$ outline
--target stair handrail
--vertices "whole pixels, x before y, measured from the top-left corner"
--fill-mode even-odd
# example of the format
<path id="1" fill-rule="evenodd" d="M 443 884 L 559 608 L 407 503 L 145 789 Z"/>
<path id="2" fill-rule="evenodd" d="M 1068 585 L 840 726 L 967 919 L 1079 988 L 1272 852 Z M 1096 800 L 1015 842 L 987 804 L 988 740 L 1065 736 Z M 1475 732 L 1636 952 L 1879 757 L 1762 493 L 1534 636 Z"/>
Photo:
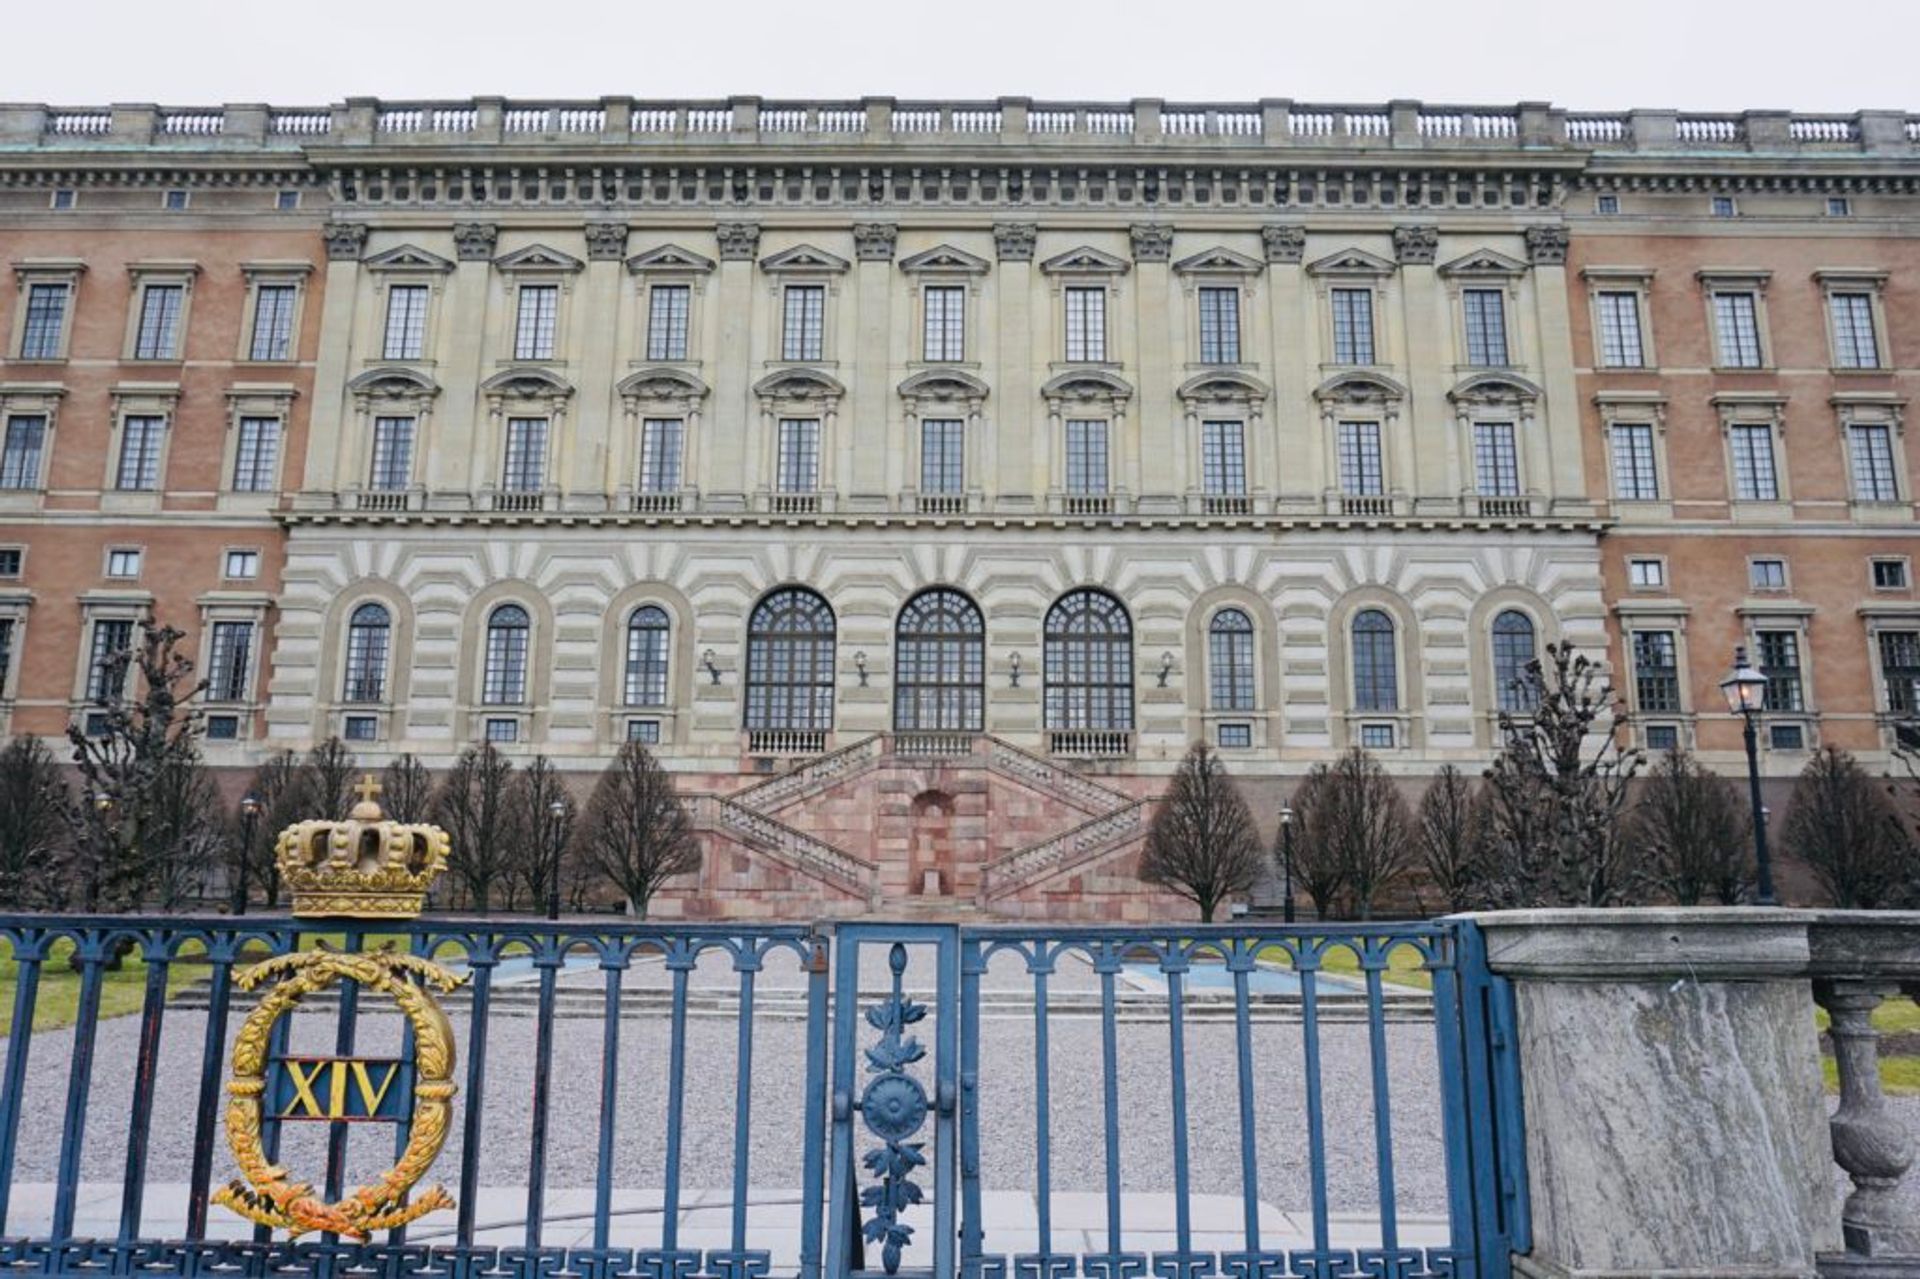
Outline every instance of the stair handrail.
<path id="1" fill-rule="evenodd" d="M 1133 796 L 1093 781 L 1059 762 L 1024 749 L 989 733 L 986 755 L 988 766 L 1034 785 L 1051 788 L 1087 812 L 1111 811 L 1132 802 Z M 1005 761 L 1018 760 L 1024 767 L 1015 768 L 1005 767 Z"/>
<path id="2" fill-rule="evenodd" d="M 733 832 L 745 842 L 769 849 L 815 877 L 838 883 L 865 895 L 877 880 L 879 866 L 755 809 L 737 803 L 731 796 L 707 793 L 687 796 L 694 803 L 696 821 Z"/>
<path id="3" fill-rule="evenodd" d="M 999 897 L 1044 877 L 1068 870 L 1145 832 L 1145 813 L 1155 801 L 1150 798 L 1137 798 L 1120 807 L 1036 843 L 1011 852 L 983 865 L 981 873 L 981 899 Z"/>
<path id="4" fill-rule="evenodd" d="M 864 761 L 857 758 L 866 753 L 877 761 L 884 753 L 884 734 L 876 733 L 830 752 L 813 757 L 787 771 L 732 793 L 729 799 L 756 811 L 764 812 L 771 808 L 784 807 L 813 790 L 839 780 L 850 770 L 845 765 Z"/>

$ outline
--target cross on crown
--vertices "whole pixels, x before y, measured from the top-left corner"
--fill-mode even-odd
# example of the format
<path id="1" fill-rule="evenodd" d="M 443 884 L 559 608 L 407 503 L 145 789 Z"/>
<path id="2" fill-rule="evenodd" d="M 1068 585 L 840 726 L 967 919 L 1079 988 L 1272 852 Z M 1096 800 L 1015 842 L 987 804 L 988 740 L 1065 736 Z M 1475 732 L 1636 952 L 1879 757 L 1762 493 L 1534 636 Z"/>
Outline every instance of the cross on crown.
<path id="1" fill-rule="evenodd" d="M 373 774 L 366 773 L 358 784 L 351 788 L 358 794 L 363 803 L 374 803 L 383 792 L 383 787 Z"/>

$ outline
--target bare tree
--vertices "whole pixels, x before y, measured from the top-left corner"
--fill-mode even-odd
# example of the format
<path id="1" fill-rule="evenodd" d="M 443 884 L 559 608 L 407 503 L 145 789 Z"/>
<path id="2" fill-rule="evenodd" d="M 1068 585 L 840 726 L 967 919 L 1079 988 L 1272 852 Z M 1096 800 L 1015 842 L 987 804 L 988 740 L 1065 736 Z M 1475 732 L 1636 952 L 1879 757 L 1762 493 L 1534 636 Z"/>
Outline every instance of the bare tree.
<path id="1" fill-rule="evenodd" d="M 513 777 L 508 804 L 513 811 L 512 822 L 517 839 L 511 862 L 511 877 L 525 894 L 529 910 L 542 910 L 556 883 L 556 872 L 564 873 L 567 869 L 565 853 L 571 840 L 577 814 L 577 803 L 557 770 L 544 755 L 537 756 Z M 557 803 L 560 815 L 554 816 Z"/>
<path id="2" fill-rule="evenodd" d="M 1621 748 L 1617 734 L 1622 705 L 1601 666 L 1567 645 L 1548 644 L 1543 658 L 1528 663 L 1526 683 L 1536 699 L 1526 713 L 1500 713 L 1503 748 L 1486 775 L 1490 795 L 1488 837 L 1493 860 L 1493 900 L 1502 906 L 1617 905 L 1629 902 L 1641 886 L 1632 843 L 1622 826 L 1630 782 L 1645 762 L 1638 748 Z"/>
<path id="3" fill-rule="evenodd" d="M 1397 785 L 1371 755 L 1357 747 L 1344 752 L 1332 765 L 1316 764 L 1291 799 L 1299 829 L 1294 862 L 1296 872 L 1324 918 L 1369 917 L 1381 894 L 1406 874 L 1416 855 L 1407 805 Z"/>
<path id="4" fill-rule="evenodd" d="M 411 824 L 429 820 L 433 795 L 433 785 L 430 771 L 412 753 L 403 753 L 391 761 L 383 771 L 381 801 L 384 811 L 393 820 Z"/>
<path id="5" fill-rule="evenodd" d="M 1416 817 L 1417 840 L 1426 877 L 1448 911 L 1457 912 L 1483 905 L 1487 889 L 1487 853 L 1485 843 L 1486 810 L 1471 779 L 1451 764 L 1444 764 L 1437 772 L 1421 798 Z"/>
<path id="6" fill-rule="evenodd" d="M 1836 907 L 1856 910 L 1902 906 L 1912 899 L 1917 855 L 1885 790 L 1846 752 L 1829 746 L 1819 751 L 1803 770 L 1795 786 L 1783 834 L 1784 849 L 1810 868 Z"/>
<path id="7" fill-rule="evenodd" d="M 1733 784 L 1701 765 L 1688 753 L 1675 750 L 1659 759 L 1638 788 L 1631 831 L 1641 846 L 1650 882 L 1677 903 L 1689 907 L 1710 899 L 1724 905 L 1738 904 L 1751 885 L 1752 822 Z"/>
<path id="8" fill-rule="evenodd" d="M 701 867 L 701 850 L 688 815 L 669 776 L 640 742 L 628 742 L 601 776 L 589 800 L 577 839 L 584 867 L 615 885 L 641 919 L 646 917 L 652 897 L 672 877 L 695 872 Z"/>
<path id="9" fill-rule="evenodd" d="M 1264 867 L 1264 851 L 1250 810 L 1217 754 L 1204 741 L 1193 744 L 1171 779 L 1150 826 L 1139 868 L 1140 879 L 1195 903 L 1204 922 L 1212 922 L 1218 906 L 1252 889 Z"/>
<path id="10" fill-rule="evenodd" d="M 247 879 L 261 886 L 269 910 L 278 906 L 280 884 L 275 855 L 278 835 L 290 825 L 318 816 L 310 800 L 310 778 L 299 757 L 293 751 L 282 751 L 263 762 L 255 770 L 248 789 L 261 805 L 252 840 L 242 851 L 240 857 Z"/>
<path id="11" fill-rule="evenodd" d="M 23 736 L 11 740 L 0 752 L 0 903 L 13 908 L 61 905 L 56 870 L 68 834 L 63 814 L 72 802 L 59 762 L 38 736 Z"/>
<path id="12" fill-rule="evenodd" d="M 513 765 L 490 742 L 464 750 L 444 777 L 434 803 L 435 819 L 450 835 L 449 869 L 467 904 L 483 914 L 490 910 L 496 891 L 504 897 L 511 893 L 508 874 L 513 837 L 508 801 Z"/>
<path id="13" fill-rule="evenodd" d="M 304 765 L 308 773 L 308 801 L 312 810 L 305 815 L 311 819 L 342 820 L 347 817 L 355 799 L 352 789 L 358 770 L 357 759 L 338 737 L 330 737 L 308 752 Z"/>
<path id="14" fill-rule="evenodd" d="M 153 892 L 170 893 L 180 871 L 172 859 L 205 855 L 200 828 L 218 826 L 218 806 L 182 813 L 174 806 L 194 787 L 191 775 L 201 767 L 197 748 L 202 716 L 194 701 L 207 686 L 180 648 L 183 632 L 144 618 L 134 646 L 103 655 L 95 699 L 67 731 L 82 789 L 65 807 L 73 856 L 68 871 L 86 909 L 124 909 L 139 905 Z M 130 687 L 138 670 L 138 690 Z"/>

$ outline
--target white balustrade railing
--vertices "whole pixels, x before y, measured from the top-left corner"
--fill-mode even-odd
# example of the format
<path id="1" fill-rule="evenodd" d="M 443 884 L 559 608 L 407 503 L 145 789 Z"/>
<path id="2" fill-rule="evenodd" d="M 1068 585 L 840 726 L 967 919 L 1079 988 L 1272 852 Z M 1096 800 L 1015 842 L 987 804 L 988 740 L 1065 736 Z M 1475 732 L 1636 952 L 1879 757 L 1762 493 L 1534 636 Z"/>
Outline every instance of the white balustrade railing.
<path id="1" fill-rule="evenodd" d="M 885 744 L 881 736 L 876 734 L 827 754 L 812 752 L 816 757 L 799 764 L 786 773 L 737 792 L 732 798 L 742 805 L 764 812 L 773 811 L 802 796 L 860 771 L 883 754 Z M 825 736 L 823 732 L 818 738 L 823 749 Z"/>
<path id="2" fill-rule="evenodd" d="M 1393 515 L 1393 500 L 1390 496 L 1370 495 L 1342 495 L 1339 500 L 1340 513 L 1350 516 L 1373 517 L 1384 517 Z"/>
<path id="3" fill-rule="evenodd" d="M 112 114 L 104 111 L 96 112 L 56 112 L 49 115 L 46 124 L 47 132 L 62 136 L 89 136 L 109 133 L 112 126 Z"/>
<path id="4" fill-rule="evenodd" d="M 332 116 L 330 111 L 290 111 L 273 113 L 270 117 L 269 126 L 271 133 L 278 135 L 324 135 L 331 132 Z"/>
<path id="5" fill-rule="evenodd" d="M 636 134 L 643 133 L 655 134 L 675 132 L 679 112 L 674 108 L 635 108 L 631 116 L 631 131 Z"/>
<path id="6" fill-rule="evenodd" d="M 376 128 L 379 132 L 394 134 L 419 132 L 423 128 L 426 112 L 420 109 L 393 109 L 380 111 L 376 118 Z"/>
<path id="7" fill-rule="evenodd" d="M 1029 132 L 1035 134 L 1064 134 L 1073 132 L 1076 114 L 1070 110 L 1044 109 L 1029 110 L 1028 121 Z"/>
<path id="8" fill-rule="evenodd" d="M 1675 122 L 1675 136 L 1679 142 L 1691 144 L 1730 145 L 1742 140 L 1742 124 L 1738 119 L 1725 117 L 1678 117 Z"/>
<path id="9" fill-rule="evenodd" d="M 1085 114 L 1086 130 L 1089 134 L 1105 136 L 1118 136 L 1129 135 L 1134 131 L 1135 119 L 1133 111 L 1107 110 L 1088 110 Z"/>
<path id="10" fill-rule="evenodd" d="M 432 131 L 443 133 L 471 133 L 476 128 L 478 113 L 474 108 L 439 108 L 432 111 L 429 124 Z"/>
<path id="11" fill-rule="evenodd" d="M 1628 141 L 1630 130 L 1629 120 L 1624 116 L 1569 116 L 1565 124 L 1569 141 L 1582 144 L 1611 143 Z"/>
<path id="12" fill-rule="evenodd" d="M 1133 754 L 1133 732 L 1125 730 L 1088 729 L 1051 730 L 1048 735 L 1050 752 L 1057 757 L 1086 758 L 1124 758 Z"/>
<path id="13" fill-rule="evenodd" d="M 823 753 L 826 749 L 827 731 L 821 730 L 762 729 L 749 731 L 748 753 L 759 755 L 814 755 Z"/>
<path id="14" fill-rule="evenodd" d="M 997 109 L 955 109 L 950 114 L 950 127 L 953 132 L 967 134 L 988 134 L 1000 132 L 1002 127 L 1002 112 Z"/>
<path id="15" fill-rule="evenodd" d="M 961 732 L 929 732 L 909 731 L 895 733 L 892 742 L 892 751 L 897 756 L 915 758 L 939 757 L 944 758 L 970 756 L 980 735 Z"/>
<path id="16" fill-rule="evenodd" d="M 1295 111 L 1290 114 L 1289 123 L 1292 136 L 1302 138 L 1321 138 L 1334 136 L 1335 128 L 1335 118 L 1332 112 L 1304 111 Z"/>
<path id="17" fill-rule="evenodd" d="M 820 132 L 849 134 L 866 132 L 867 127 L 867 116 L 865 111 L 860 109 L 822 109 L 818 114 L 818 128 Z"/>
<path id="18" fill-rule="evenodd" d="M 1391 123 L 1389 113 L 1383 112 L 1349 112 L 1345 114 L 1346 135 L 1350 137 L 1389 137 L 1391 132 Z"/>
<path id="19" fill-rule="evenodd" d="M 224 114 L 219 112 L 168 112 L 160 117 L 160 131 L 166 135 L 189 136 L 207 136 L 218 135 L 224 132 Z"/>
<path id="20" fill-rule="evenodd" d="M 716 133 L 729 131 L 732 127 L 732 112 L 730 108 L 722 107 L 700 107 L 686 109 L 686 132 L 691 133 Z"/>
<path id="21" fill-rule="evenodd" d="M 895 133 L 938 133 L 941 129 L 941 110 L 937 108 L 906 108 L 895 110 L 892 114 L 892 128 Z"/>
<path id="22" fill-rule="evenodd" d="M 989 768 L 1003 775 L 1047 791 L 1090 813 L 1103 812 L 1128 801 L 1126 795 L 1089 780 L 1051 759 L 1030 753 L 995 737 L 991 741 L 987 756 Z"/>
<path id="23" fill-rule="evenodd" d="M 759 124 L 762 132 L 797 133 L 804 132 L 807 112 L 801 108 L 763 108 L 759 114 Z"/>
<path id="24" fill-rule="evenodd" d="M 1821 118 L 1803 118 L 1794 118 L 1789 121 L 1789 135 L 1795 142 L 1818 143 L 1856 143 L 1860 137 L 1859 127 L 1854 120 L 1825 117 Z"/>

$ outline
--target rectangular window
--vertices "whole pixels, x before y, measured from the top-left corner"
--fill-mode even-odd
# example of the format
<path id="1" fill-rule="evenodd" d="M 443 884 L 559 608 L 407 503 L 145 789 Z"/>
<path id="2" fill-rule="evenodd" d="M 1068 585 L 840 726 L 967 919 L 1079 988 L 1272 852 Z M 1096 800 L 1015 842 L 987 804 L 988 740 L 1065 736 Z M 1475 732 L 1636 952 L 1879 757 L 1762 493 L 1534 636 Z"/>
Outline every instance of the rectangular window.
<path id="1" fill-rule="evenodd" d="M 250 580 L 258 577 L 260 557 L 259 552 L 251 550 L 230 550 L 225 553 L 223 561 L 223 577 L 232 580 Z"/>
<path id="2" fill-rule="evenodd" d="M 239 738 L 239 717 L 227 714 L 207 715 L 205 722 L 205 736 L 208 741 L 231 741 Z"/>
<path id="3" fill-rule="evenodd" d="M 247 701 L 248 694 L 254 624 L 247 621 L 215 621 L 212 627 L 209 649 L 207 697 L 214 701 Z"/>
<path id="4" fill-rule="evenodd" d="M 824 315 L 825 287 L 820 285 L 796 285 L 785 288 L 783 296 L 782 359 L 789 361 L 821 361 L 824 357 Z"/>
<path id="5" fill-rule="evenodd" d="M 966 289 L 960 286 L 929 286 L 923 290 L 924 320 L 923 345 L 923 359 L 928 362 L 954 362 L 964 359 L 964 322 Z"/>
<path id="6" fill-rule="evenodd" d="M 1864 293 L 1834 293 L 1828 298 L 1833 334 L 1835 365 L 1840 368 L 1871 369 L 1881 367 L 1874 321 L 1871 295 Z"/>
<path id="7" fill-rule="evenodd" d="M 1769 748 L 1776 751 L 1801 751 L 1805 749 L 1805 735 L 1804 726 L 1797 724 L 1770 724 L 1769 729 Z"/>
<path id="8" fill-rule="evenodd" d="M 1779 496 L 1771 427 L 1763 425 L 1736 425 L 1730 428 L 1730 449 L 1734 474 L 1734 498 L 1740 501 L 1777 501 Z"/>
<path id="9" fill-rule="evenodd" d="M 1678 726 L 1670 724 L 1647 725 L 1645 732 L 1646 747 L 1650 751 L 1657 753 L 1678 750 L 1680 741 Z"/>
<path id="10" fill-rule="evenodd" d="M 71 189 L 56 189 L 52 194 L 51 207 L 55 210 L 64 211 L 74 209 L 77 205 L 77 192 Z"/>
<path id="11" fill-rule="evenodd" d="M 65 283 L 35 283 L 29 288 L 20 356 L 27 360 L 52 360 L 60 357 L 70 290 Z"/>
<path id="12" fill-rule="evenodd" d="M 1904 559 L 1876 559 L 1871 562 L 1871 579 L 1874 588 L 1878 590 L 1905 590 L 1908 586 L 1908 564 Z"/>
<path id="13" fill-rule="evenodd" d="M 1200 362 L 1210 364 L 1239 363 L 1240 357 L 1239 289 L 1224 287 L 1203 287 L 1198 290 L 1200 334 Z"/>
<path id="14" fill-rule="evenodd" d="M 1682 709 L 1675 637 L 1672 631 L 1636 631 L 1632 637 L 1636 709 L 1643 713 L 1673 713 Z"/>
<path id="15" fill-rule="evenodd" d="M 424 334 L 429 289 L 424 285 L 393 285 L 388 289 L 383 344 L 383 358 L 390 360 L 419 360 L 424 358 Z"/>
<path id="16" fill-rule="evenodd" d="M 1783 559 L 1762 558 L 1749 561 L 1750 589 L 1757 591 L 1784 591 L 1787 585 L 1786 564 Z"/>
<path id="17" fill-rule="evenodd" d="M 133 622 L 129 619 L 101 619 L 94 621 L 86 687 L 86 700 L 93 702 L 112 700 L 122 695 L 129 665 L 113 663 L 114 655 L 129 652 L 133 641 Z"/>
<path id="18" fill-rule="evenodd" d="M 4 442 L 0 447 L 0 490 L 30 490 L 38 487 L 46 431 L 47 419 L 40 415 L 17 415 L 7 418 Z"/>
<path id="19" fill-rule="evenodd" d="M 256 291 L 253 329 L 249 346 L 249 359 L 256 361 L 284 361 L 291 358 L 291 341 L 297 288 L 292 285 L 260 285 Z"/>
<path id="20" fill-rule="evenodd" d="M 175 189 L 164 192 L 163 206 L 167 211 L 181 211 L 189 208 L 189 193 L 183 189 Z"/>
<path id="21" fill-rule="evenodd" d="M 1898 500 L 1890 428 L 1882 424 L 1852 425 L 1848 433 L 1854 494 L 1855 500 L 1889 502 Z"/>
<path id="22" fill-rule="evenodd" d="M 959 419 L 924 419 L 921 424 L 921 493 L 936 495 L 957 495 L 964 492 L 964 422 Z"/>
<path id="23" fill-rule="evenodd" d="M 1099 495 L 1109 493 L 1108 452 L 1108 423 L 1104 420 L 1067 420 L 1066 425 L 1066 488 L 1068 493 L 1079 495 Z"/>
<path id="24" fill-rule="evenodd" d="M 649 291 L 649 309 L 647 359 L 654 361 L 682 361 L 688 358 L 688 339 L 690 287 L 686 285 L 653 285 Z"/>
<path id="25" fill-rule="evenodd" d="M 1653 428 L 1650 424 L 1616 424 L 1609 429 L 1612 443 L 1615 497 L 1621 500 L 1656 501 L 1659 494 L 1654 451 Z"/>
<path id="26" fill-rule="evenodd" d="M 778 443 L 779 449 L 777 483 L 778 490 L 783 493 L 813 493 L 819 486 L 820 421 L 813 419 L 784 419 L 779 422 Z"/>
<path id="27" fill-rule="evenodd" d="M 122 491 L 154 491 L 158 486 L 160 459 L 165 422 L 164 417 L 148 415 L 132 415 L 123 419 L 121 444 L 115 479 L 115 488 Z"/>
<path id="28" fill-rule="evenodd" d="M 292 190 L 278 192 L 276 196 L 276 208 L 281 211 L 289 211 L 298 209 L 300 201 L 300 192 Z"/>
<path id="29" fill-rule="evenodd" d="M 1851 207 L 1849 197 L 1829 197 L 1827 201 L 1827 215 L 1835 217 L 1847 217 L 1851 215 Z"/>
<path id="30" fill-rule="evenodd" d="M 1730 368 L 1762 368 L 1762 354 L 1758 332 L 1756 296 L 1751 292 L 1716 292 L 1713 297 L 1720 366 Z"/>
<path id="31" fill-rule="evenodd" d="M 1106 289 L 1098 287 L 1077 287 L 1065 289 L 1065 310 L 1066 336 L 1065 359 L 1069 362 L 1104 362 L 1107 358 L 1106 329 Z"/>
<path id="32" fill-rule="evenodd" d="M 1463 291 L 1468 359 L 1468 363 L 1477 366 L 1503 366 L 1509 362 L 1504 313 L 1504 299 L 1500 290 L 1469 289 Z"/>
<path id="33" fill-rule="evenodd" d="M 410 486 L 415 424 L 415 419 L 408 417 L 380 417 L 375 420 L 369 487 L 375 490 L 392 491 L 404 490 Z"/>
<path id="34" fill-rule="evenodd" d="M 1735 203 L 1732 197 L 1720 196 L 1711 197 L 1710 209 L 1713 216 L 1727 218 L 1735 216 Z"/>
<path id="35" fill-rule="evenodd" d="M 106 567 L 106 574 L 109 578 L 128 579 L 138 578 L 141 570 L 142 554 L 140 550 L 129 548 L 109 549 Z"/>
<path id="36" fill-rule="evenodd" d="M 1654 589 L 1663 588 L 1666 582 L 1665 563 L 1660 559 L 1641 558 L 1629 560 L 1629 575 L 1630 585 L 1637 589 Z"/>
<path id="37" fill-rule="evenodd" d="M 627 740 L 647 745 L 658 745 L 660 738 L 660 724 L 658 720 L 635 719 L 627 721 Z"/>
<path id="38" fill-rule="evenodd" d="M 1374 422 L 1341 422 L 1338 427 L 1337 447 L 1339 480 L 1342 493 L 1349 496 L 1378 496 L 1384 494 L 1384 484 L 1379 423 Z"/>
<path id="39" fill-rule="evenodd" d="M 646 419 L 642 424 L 640 491 L 649 494 L 677 493 L 682 485 L 682 451 L 684 426 L 682 419 Z"/>
<path id="40" fill-rule="evenodd" d="M 1202 475 L 1204 492 L 1211 496 L 1240 496 L 1246 493 L 1246 473 L 1243 423 L 1236 421 L 1204 421 L 1202 425 Z"/>
<path id="41" fill-rule="evenodd" d="M 1375 362 L 1375 348 L 1371 305 L 1372 291 L 1367 289 L 1336 289 L 1331 294 L 1334 347 L 1334 362 L 1341 364 L 1367 365 Z"/>
<path id="42" fill-rule="evenodd" d="M 20 577 L 23 571 L 24 549 L 20 547 L 0 547 L 0 578 L 12 579 Z"/>
<path id="43" fill-rule="evenodd" d="M 268 492 L 274 487 L 281 426 L 280 419 L 271 417 L 243 417 L 239 425 L 232 486 L 235 492 Z"/>
<path id="44" fill-rule="evenodd" d="M 1640 323 L 1639 294 L 1632 292 L 1602 292 L 1597 298 L 1601 329 L 1603 367 L 1643 368 L 1645 363 Z"/>
<path id="45" fill-rule="evenodd" d="M 148 284 L 142 291 L 140 316 L 133 357 L 138 360 L 169 360 L 177 358 L 176 344 L 178 324 L 184 298 L 184 287 L 179 285 Z"/>
<path id="46" fill-rule="evenodd" d="M 15 620 L 10 618 L 0 618 L 0 696 L 4 695 L 11 663 L 14 640 Z"/>
<path id="47" fill-rule="evenodd" d="M 514 358 L 518 360 L 545 360 L 554 358 L 559 289 L 557 285 L 524 285 L 519 288 L 515 333 Z"/>
<path id="48" fill-rule="evenodd" d="M 1596 213 L 1603 215 L 1617 215 L 1620 211 L 1620 204 L 1618 195 L 1604 194 L 1596 197 Z"/>
<path id="49" fill-rule="evenodd" d="M 1218 726 L 1217 743 L 1222 749 L 1243 749 L 1252 747 L 1252 725 L 1242 722 L 1240 723 L 1223 723 Z"/>
<path id="50" fill-rule="evenodd" d="M 1514 424 L 1505 422 L 1474 424 L 1474 448 L 1477 492 L 1484 496 L 1517 496 L 1520 492 Z"/>
<path id="51" fill-rule="evenodd" d="M 548 423 L 546 418 L 510 418 L 507 423 L 505 456 L 502 475 L 502 489 L 509 492 L 538 492 L 543 486 L 547 443 Z"/>
<path id="52" fill-rule="evenodd" d="M 1364 749 L 1371 750 L 1393 749 L 1395 745 L 1395 726 L 1390 723 L 1367 723 L 1360 726 L 1361 745 Z"/>
<path id="53" fill-rule="evenodd" d="M 519 741 L 519 722 L 514 718 L 489 718 L 485 721 L 484 734 L 486 742 L 498 744 L 510 744 Z"/>
<path id="54" fill-rule="evenodd" d="M 1886 688 L 1887 711 L 1900 714 L 1913 714 L 1920 711 L 1920 631 L 1881 631 L 1878 637 L 1883 682 Z"/>
<path id="55" fill-rule="evenodd" d="M 1789 630 L 1758 631 L 1755 637 L 1760 671 L 1767 677 L 1764 709 L 1775 712 L 1799 712 L 1804 710 L 1803 686 L 1797 632 Z"/>
<path id="56" fill-rule="evenodd" d="M 348 741 L 377 741 L 378 718 L 374 716 L 358 715 L 346 716 L 343 723 L 343 738 Z"/>

